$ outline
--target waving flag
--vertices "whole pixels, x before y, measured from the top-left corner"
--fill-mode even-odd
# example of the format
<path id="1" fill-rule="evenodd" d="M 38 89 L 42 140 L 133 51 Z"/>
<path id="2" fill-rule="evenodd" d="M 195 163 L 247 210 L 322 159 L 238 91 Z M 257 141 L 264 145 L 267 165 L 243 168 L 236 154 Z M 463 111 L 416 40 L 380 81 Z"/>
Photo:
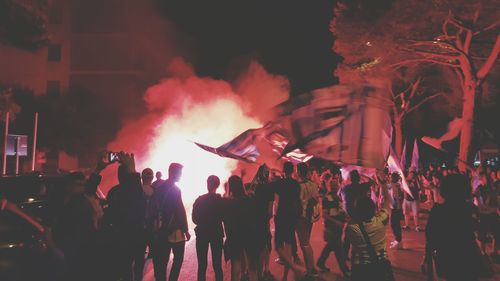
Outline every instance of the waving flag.
<path id="1" fill-rule="evenodd" d="M 251 163 L 255 162 L 257 158 L 260 154 L 256 146 L 257 139 L 262 136 L 265 131 L 266 126 L 265 128 L 254 129 L 250 129 L 242 133 L 234 139 L 216 148 L 208 146 L 195 142 L 196 145 L 203 149 L 207 151 L 218 155 L 222 157 L 226 157 Z"/>
<path id="2" fill-rule="evenodd" d="M 387 156 L 386 151 L 383 147 L 384 142 L 384 131 L 388 114 L 387 99 L 384 99 L 388 91 L 366 84 L 358 85 L 338 85 L 309 92 L 298 96 L 275 107 L 278 114 L 280 123 L 289 133 L 290 137 L 289 142 L 283 150 L 282 156 L 299 148 L 304 153 L 347 164 L 366 167 L 383 168 Z"/>
<path id="3" fill-rule="evenodd" d="M 293 151 L 289 152 L 284 155 L 282 154 L 285 148 L 289 142 L 289 138 L 286 133 L 281 127 L 277 125 L 273 125 L 273 129 L 269 130 L 265 138 L 270 145 L 273 151 L 279 155 L 283 159 L 286 161 L 290 161 L 295 164 L 302 162 L 306 162 L 314 156 L 302 152 L 300 149 L 294 149 Z"/>
<path id="4" fill-rule="evenodd" d="M 447 132 L 440 137 L 436 138 L 425 136 L 420 139 L 425 143 L 439 150 L 443 150 L 442 145 L 443 142 L 452 140 L 458 136 L 461 130 L 463 123 L 461 118 L 456 118 L 448 124 L 448 128 Z"/>

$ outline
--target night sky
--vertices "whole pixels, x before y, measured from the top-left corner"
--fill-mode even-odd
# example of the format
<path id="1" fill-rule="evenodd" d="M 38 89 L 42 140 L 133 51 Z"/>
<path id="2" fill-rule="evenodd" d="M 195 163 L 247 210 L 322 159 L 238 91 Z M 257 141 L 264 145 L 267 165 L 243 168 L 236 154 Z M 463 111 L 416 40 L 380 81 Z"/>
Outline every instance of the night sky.
<path id="1" fill-rule="evenodd" d="M 250 59 L 257 59 L 270 73 L 285 75 L 290 81 L 292 95 L 337 83 L 332 73 L 340 58 L 332 51 L 333 36 L 329 29 L 329 23 L 333 16 L 334 1 L 293 1 L 241 1 L 219 0 L 214 1 L 158 0 L 163 15 L 181 32 L 187 34 L 190 39 L 189 61 L 193 64 L 199 75 L 231 80 L 238 71 L 244 69 Z"/>

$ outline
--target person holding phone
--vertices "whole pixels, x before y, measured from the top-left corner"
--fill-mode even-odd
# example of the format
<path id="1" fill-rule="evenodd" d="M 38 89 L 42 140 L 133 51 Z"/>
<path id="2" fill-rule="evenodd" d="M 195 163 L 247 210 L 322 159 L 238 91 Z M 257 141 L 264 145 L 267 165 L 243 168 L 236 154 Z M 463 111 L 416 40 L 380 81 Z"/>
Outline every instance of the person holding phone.
<path id="1" fill-rule="evenodd" d="M 172 163 L 169 167 L 169 177 L 163 184 L 155 188 L 152 199 L 151 208 L 151 212 L 154 222 L 154 235 L 152 247 L 153 255 L 154 274 L 156 281 L 166 281 L 166 268 L 170 257 L 170 253 L 173 252 L 174 258 L 170 273 L 169 280 L 174 281 L 178 280 L 184 257 L 185 243 L 190 240 L 191 236 L 188 230 L 187 216 L 181 195 L 181 191 L 177 185 L 181 178 L 183 166 L 178 163 Z"/>
<path id="2" fill-rule="evenodd" d="M 136 172 L 134 155 L 129 153 L 119 152 L 114 157 L 110 163 L 117 162 L 121 165 L 118 168 L 118 174 L 119 184 L 110 190 L 107 197 L 108 203 L 108 207 L 105 215 L 107 220 L 110 233 L 108 233 L 112 238 L 109 243 L 112 250 L 111 267 L 113 278 L 128 280 L 132 280 L 133 273 L 132 266 L 134 259 L 135 249 L 140 248 L 142 234 L 144 229 L 145 217 L 145 205 L 140 174 Z"/>

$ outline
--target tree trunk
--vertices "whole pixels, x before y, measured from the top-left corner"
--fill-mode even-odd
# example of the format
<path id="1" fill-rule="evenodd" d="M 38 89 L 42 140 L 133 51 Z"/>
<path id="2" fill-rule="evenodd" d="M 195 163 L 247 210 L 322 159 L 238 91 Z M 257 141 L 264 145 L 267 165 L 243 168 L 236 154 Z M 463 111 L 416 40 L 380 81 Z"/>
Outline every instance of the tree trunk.
<path id="1" fill-rule="evenodd" d="M 402 156 L 403 144 L 403 139 L 402 126 L 402 122 L 401 117 L 397 116 L 397 115 L 395 112 L 394 121 L 395 143 L 395 151 L 400 160 Z"/>
<path id="2" fill-rule="evenodd" d="M 467 169 L 467 167 L 470 163 L 471 147 L 473 131 L 474 116 L 475 98 L 475 88 L 466 86 L 464 90 L 464 99 L 462 113 L 462 126 L 460 139 L 459 160 L 458 166 L 460 171 L 465 172 Z"/>

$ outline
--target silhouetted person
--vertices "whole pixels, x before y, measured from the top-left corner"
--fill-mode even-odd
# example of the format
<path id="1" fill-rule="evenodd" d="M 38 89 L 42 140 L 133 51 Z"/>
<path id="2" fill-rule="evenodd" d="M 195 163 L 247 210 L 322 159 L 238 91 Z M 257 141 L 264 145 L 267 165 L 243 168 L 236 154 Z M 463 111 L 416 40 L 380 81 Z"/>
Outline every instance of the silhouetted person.
<path id="1" fill-rule="evenodd" d="M 255 230 L 254 231 L 255 222 L 254 218 L 255 210 L 255 206 L 246 195 L 242 180 L 237 176 L 231 176 L 228 181 L 229 197 L 224 199 L 223 214 L 224 227 L 226 235 L 226 239 L 224 245 L 224 254 L 225 260 L 231 262 L 231 281 L 240 281 L 242 274 L 242 267 L 245 262 L 245 254 L 248 249 L 253 246 Z M 249 277 L 250 281 L 257 281 L 256 271 L 254 267 L 249 267 Z"/>
<path id="2" fill-rule="evenodd" d="M 340 197 L 338 195 L 338 184 L 331 184 L 326 187 L 328 191 L 324 194 L 322 204 L 324 224 L 324 239 L 326 244 L 322 251 L 317 263 L 317 267 L 324 272 L 329 272 L 330 270 L 325 264 L 331 252 L 334 252 L 339 266 L 342 272 L 346 276 L 350 276 L 350 272 L 346 264 L 346 260 L 342 246 L 342 236 L 345 224 L 348 218 L 348 216 L 342 206 Z M 337 173 L 335 182 L 338 182 L 339 175 Z"/>
<path id="3" fill-rule="evenodd" d="M 210 246 L 211 250 L 213 267 L 216 281 L 223 281 L 222 261 L 223 235 L 222 218 L 222 199 L 220 195 L 215 192 L 220 185 L 220 179 L 213 175 L 207 178 L 207 185 L 208 193 L 197 198 L 193 206 L 192 217 L 193 222 L 197 225 L 195 229 L 196 237 L 196 246 L 198 265 L 198 281 L 202 281 L 206 280 L 207 261 L 208 247 Z"/>
<path id="4" fill-rule="evenodd" d="M 317 205 L 319 202 L 319 190 L 318 185 L 311 181 L 309 177 L 310 175 L 308 165 L 305 163 L 299 163 L 297 167 L 298 177 L 299 175 L 300 194 L 300 198 L 302 206 L 302 212 L 297 224 L 296 230 L 299 240 L 300 246 L 302 250 L 308 276 L 309 275 L 316 275 L 317 271 L 315 267 L 313 251 L 310 241 L 313 223 L 320 219 L 319 209 L 317 209 Z"/>
<path id="5" fill-rule="evenodd" d="M 351 214 L 352 219 L 348 222 L 346 229 L 346 234 L 352 246 L 352 281 L 364 281 L 368 280 L 387 281 L 394 281 L 391 263 L 388 258 L 386 247 L 386 226 L 389 221 L 389 216 L 390 200 L 384 200 L 381 210 L 377 213 L 375 205 L 371 198 L 364 196 L 358 196 L 351 205 Z M 381 191 L 384 198 L 389 198 L 387 186 L 382 185 Z"/>
<path id="6" fill-rule="evenodd" d="M 155 218 L 155 227 L 154 241 L 152 249 L 155 280 L 160 281 L 166 280 L 166 268 L 170 257 L 170 253 L 173 252 L 174 258 L 170 273 L 168 280 L 173 281 L 178 280 L 184 257 L 185 244 L 190 238 L 187 221 L 186 213 L 179 188 L 176 184 L 181 178 L 183 165 L 176 163 L 172 163 L 169 167 L 169 176 L 167 180 L 155 189 L 152 200 L 152 209 L 151 213 Z"/>
<path id="7" fill-rule="evenodd" d="M 468 280 L 472 281 L 477 280 L 480 272 L 481 254 L 476 242 L 475 232 L 478 227 L 478 212 L 477 207 L 470 202 L 471 194 L 470 184 L 465 176 L 457 174 L 453 174 L 443 178 L 440 188 L 441 195 L 444 200 L 443 204 L 436 204 L 431 210 L 426 228 L 426 258 L 427 264 L 428 280 L 433 280 L 433 256 L 436 261 L 436 271 L 440 277 L 450 281 L 459 280 Z"/>
<path id="8" fill-rule="evenodd" d="M 401 221 L 403 217 L 402 203 L 404 197 L 404 193 L 401 188 L 400 183 L 400 177 L 398 173 L 395 172 L 391 174 L 391 181 L 388 186 L 390 198 L 385 198 L 382 200 L 391 200 L 391 226 L 395 239 L 391 244 L 391 249 L 402 249 L 403 247 L 402 234 Z"/>
<path id="9" fill-rule="evenodd" d="M 407 178 L 408 186 L 411 192 L 411 196 L 405 192 L 405 197 L 403 203 L 403 209 L 405 224 L 402 229 L 410 229 L 410 225 L 409 227 L 411 217 L 413 217 L 415 225 L 415 231 L 420 231 L 419 220 L 418 218 L 419 216 L 420 186 L 419 180 L 414 171 L 409 171 Z"/>
<path id="10" fill-rule="evenodd" d="M 73 173 L 66 176 L 67 186 L 70 190 L 70 194 L 67 202 L 64 206 L 57 225 L 55 229 L 55 237 L 58 245 L 62 251 L 65 259 L 66 272 L 64 280 L 87 280 L 94 277 L 95 273 L 92 269 L 96 264 L 93 259 L 93 255 L 97 253 L 97 242 L 98 228 L 95 218 L 96 213 L 91 202 L 84 196 L 85 182 L 85 178 L 83 174 L 79 173 Z M 102 208 L 100 214 L 102 217 Z"/>
<path id="11" fill-rule="evenodd" d="M 134 279 L 138 281 L 142 280 L 145 260 L 145 254 L 148 244 L 151 248 L 152 230 L 152 223 L 145 219 L 143 228 L 140 234 L 139 240 L 137 244 L 137 247 L 134 252 Z M 154 178 L 152 169 L 146 168 L 141 172 L 142 186 L 142 190 L 145 202 L 145 218 L 149 217 L 148 216 L 147 212 L 150 208 L 150 204 L 153 193 L 154 190 L 152 186 L 152 182 Z"/>
<path id="12" fill-rule="evenodd" d="M 152 187 L 155 188 L 164 183 L 166 181 L 162 179 L 162 173 L 159 171 L 158 170 L 155 174 L 156 179 L 153 183 L 152 181 Z"/>
<path id="13" fill-rule="evenodd" d="M 269 280 L 275 279 L 270 272 L 269 266 L 270 258 L 270 253 L 272 249 L 272 237 L 270 229 L 270 220 L 272 217 L 272 209 L 274 198 L 274 192 L 271 184 L 269 180 L 270 173 L 268 168 L 265 164 L 260 166 L 253 182 L 252 182 L 254 193 L 253 199 L 256 209 L 255 215 L 256 227 L 255 247 L 251 247 L 247 255 L 250 263 L 256 262 L 257 274 L 259 279 Z"/>
<path id="14" fill-rule="evenodd" d="M 106 215 L 111 231 L 111 242 L 114 246 L 114 259 L 110 262 L 116 266 L 112 269 L 115 271 L 116 277 L 127 281 L 133 279 L 133 268 L 134 254 L 136 250 L 142 243 L 142 237 L 144 229 L 145 217 L 145 202 L 142 189 L 140 174 L 136 172 L 133 154 L 120 153 L 120 164 L 118 171 L 119 184 L 110 190 L 107 197 L 109 206 Z"/>
<path id="15" fill-rule="evenodd" d="M 293 269 L 294 273 L 297 275 L 299 271 L 298 267 L 293 263 L 292 252 L 293 245 L 296 245 L 295 234 L 297 222 L 302 213 L 302 208 L 300 198 L 300 187 L 298 182 L 292 178 L 294 167 L 291 162 L 286 162 L 283 167 L 284 178 L 278 179 L 274 184 L 274 192 L 278 195 L 279 201 L 274 220 L 275 226 L 275 247 L 282 262 L 285 267 L 284 269 L 283 280 L 286 280 L 289 269 Z"/>
<path id="16" fill-rule="evenodd" d="M 350 172 L 350 181 L 351 183 L 347 185 L 342 188 L 341 193 L 343 196 L 344 208 L 348 214 L 352 216 L 351 214 L 354 201 L 362 197 L 371 198 L 371 194 L 370 183 L 360 183 L 360 176 L 358 170 L 354 170 Z"/>

